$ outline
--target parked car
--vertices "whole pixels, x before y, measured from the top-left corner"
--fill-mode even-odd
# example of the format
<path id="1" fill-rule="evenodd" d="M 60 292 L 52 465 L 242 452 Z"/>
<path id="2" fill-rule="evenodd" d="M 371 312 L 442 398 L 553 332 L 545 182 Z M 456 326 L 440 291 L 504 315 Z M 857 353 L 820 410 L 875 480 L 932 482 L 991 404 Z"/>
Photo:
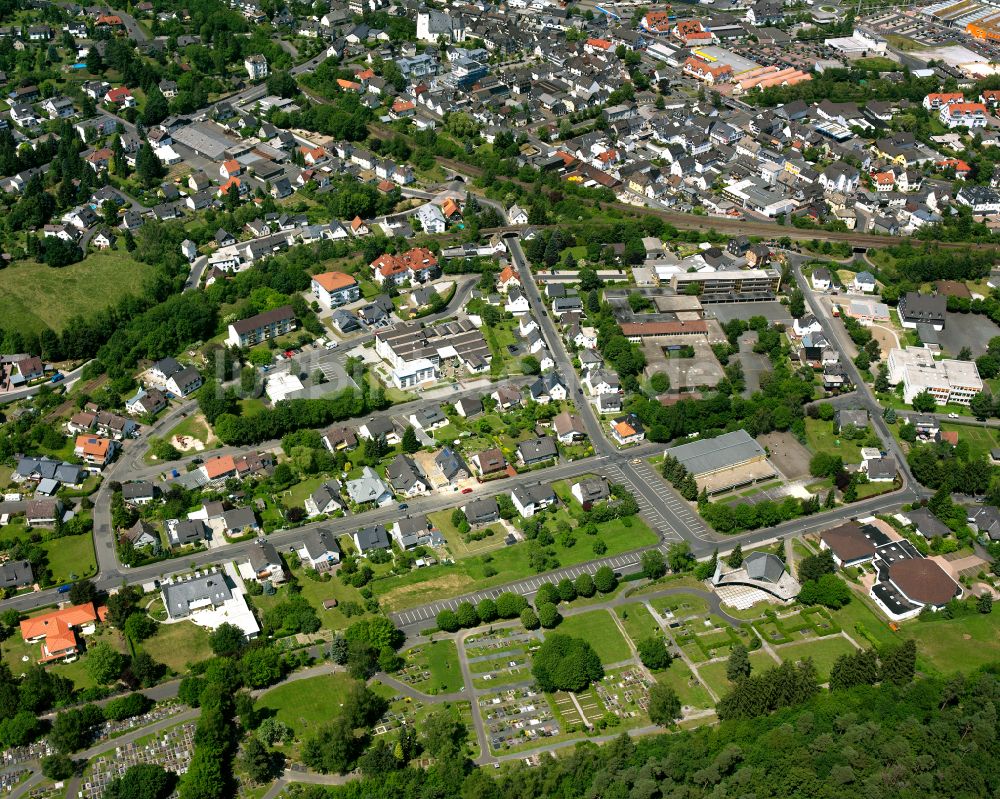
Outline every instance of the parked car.
<path id="1" fill-rule="evenodd" d="M 467 494 L 472 493 L 473 489 L 471 487 L 467 487 L 467 488 L 462 489 L 461 493 L 463 494 Z"/>
<path id="2" fill-rule="evenodd" d="M 50 382 L 55 383 L 60 381 L 64 379 L 64 375 L 60 372 L 57 372 L 51 377 Z"/>

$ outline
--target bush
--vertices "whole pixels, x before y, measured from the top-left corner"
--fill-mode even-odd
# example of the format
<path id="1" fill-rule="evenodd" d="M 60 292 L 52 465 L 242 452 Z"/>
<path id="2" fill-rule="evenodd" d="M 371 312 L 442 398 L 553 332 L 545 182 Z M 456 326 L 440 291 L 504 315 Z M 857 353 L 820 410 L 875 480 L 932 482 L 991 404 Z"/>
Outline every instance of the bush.
<path id="1" fill-rule="evenodd" d="M 652 670 L 661 670 L 667 668 L 672 661 L 672 657 L 666 646 L 665 641 L 660 636 L 652 636 L 640 640 L 637 644 L 637 649 L 641 662 L 648 668 Z"/>
<path id="2" fill-rule="evenodd" d="M 504 592 L 499 595 L 496 600 L 496 606 L 497 612 L 500 618 L 507 619 L 517 618 L 528 606 L 528 602 L 523 596 L 510 592 Z"/>
<path id="3" fill-rule="evenodd" d="M 154 704 L 152 700 L 140 693 L 133 693 L 126 696 L 111 700 L 104 707 L 105 717 L 109 720 L 121 720 L 140 715 L 148 711 Z"/>

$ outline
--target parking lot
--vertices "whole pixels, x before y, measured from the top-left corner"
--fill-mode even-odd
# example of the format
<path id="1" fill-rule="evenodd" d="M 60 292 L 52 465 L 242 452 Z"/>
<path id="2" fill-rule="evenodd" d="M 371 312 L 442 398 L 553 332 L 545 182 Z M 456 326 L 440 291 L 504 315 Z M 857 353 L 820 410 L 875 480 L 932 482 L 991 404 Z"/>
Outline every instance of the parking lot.
<path id="1" fill-rule="evenodd" d="M 985 353 L 989 340 L 996 336 L 1000 336 L 1000 327 L 982 314 L 946 313 L 945 329 L 936 334 L 943 350 L 953 357 L 957 356 L 963 347 L 969 347 L 972 352 L 972 357 L 976 358 Z"/>

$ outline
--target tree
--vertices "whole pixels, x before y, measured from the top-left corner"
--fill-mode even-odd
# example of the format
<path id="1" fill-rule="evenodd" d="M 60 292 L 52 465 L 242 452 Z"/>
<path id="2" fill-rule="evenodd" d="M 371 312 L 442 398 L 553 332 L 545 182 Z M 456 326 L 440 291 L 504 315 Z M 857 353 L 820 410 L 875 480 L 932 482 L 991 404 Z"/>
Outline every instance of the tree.
<path id="1" fill-rule="evenodd" d="M 915 672 L 916 658 L 916 643 L 914 639 L 907 639 L 897 645 L 884 647 L 879 653 L 879 657 L 881 666 L 880 679 L 884 682 L 899 686 L 906 685 L 913 681 Z"/>
<path id="2" fill-rule="evenodd" d="M 661 670 L 667 668 L 672 661 L 672 657 L 663 638 L 659 636 L 650 636 L 638 641 L 636 646 L 641 662 L 648 668 L 652 670 Z"/>
<path id="3" fill-rule="evenodd" d="M 124 626 L 124 631 L 127 637 L 132 641 L 137 643 L 145 640 L 153 636 L 156 632 L 158 628 L 158 623 L 144 612 L 136 612 L 129 616 Z"/>
<path id="4" fill-rule="evenodd" d="M 158 86 L 154 85 L 148 94 L 142 116 L 143 125 L 148 128 L 158 124 L 164 120 L 169 115 L 169 109 L 167 101 Z"/>
<path id="5" fill-rule="evenodd" d="M 594 584 L 598 592 L 605 594 L 609 593 L 615 590 L 617 586 L 617 579 L 613 570 L 608 566 L 602 566 L 594 573 Z"/>
<path id="6" fill-rule="evenodd" d="M 574 583 L 575 590 L 578 595 L 585 598 L 589 598 L 593 596 L 596 590 L 593 579 L 590 575 L 584 572 L 577 577 Z"/>
<path id="7" fill-rule="evenodd" d="M 499 595 L 496 600 L 496 604 L 497 612 L 500 618 L 507 619 L 517 618 L 528 606 L 528 602 L 523 596 L 509 592 L 504 592 Z"/>
<path id="8" fill-rule="evenodd" d="M 557 585 L 556 587 L 560 601 L 567 602 L 572 602 L 578 597 L 574 583 L 568 578 L 563 578 Z"/>
<path id="9" fill-rule="evenodd" d="M 221 657 L 234 657 L 242 651 L 246 643 L 246 638 L 242 629 L 231 623 L 224 622 L 210 634 L 209 642 L 214 654 Z"/>
<path id="10" fill-rule="evenodd" d="M 681 702 L 676 692 L 672 687 L 658 683 L 654 683 L 650 690 L 648 711 L 650 719 L 654 724 L 665 727 L 673 726 L 682 716 L 682 707 Z"/>
<path id="11" fill-rule="evenodd" d="M 94 728 L 105 720 L 101 709 L 94 705 L 86 705 L 80 708 L 60 712 L 54 719 L 49 735 L 49 742 L 61 753 L 68 754 L 82 749 L 90 742 Z"/>
<path id="12" fill-rule="evenodd" d="M 826 574 L 833 574 L 835 571 L 835 564 L 831 550 L 822 550 L 819 554 L 807 556 L 799 561 L 797 573 L 800 582 L 816 580 Z"/>
<path id="13" fill-rule="evenodd" d="M 541 626 L 547 629 L 555 628 L 561 622 L 562 618 L 556 605 L 552 603 L 547 602 L 537 605 L 537 613 Z"/>
<path id="14" fill-rule="evenodd" d="M 268 783 L 273 779 L 275 771 L 275 755 L 261 741 L 258 737 L 251 735 L 244 742 L 240 759 L 241 765 L 252 781 L 258 784 Z"/>
<path id="15" fill-rule="evenodd" d="M 583 690 L 592 682 L 602 679 L 604 675 L 603 667 L 596 653 L 588 642 L 578 638 L 559 634 L 550 634 L 545 637 L 533 660 L 532 673 L 542 690 L 548 692 L 561 690 L 577 692 Z"/>
<path id="16" fill-rule="evenodd" d="M 539 618 L 533 609 L 529 607 L 525 607 L 520 614 L 520 619 L 523 626 L 528 630 L 534 630 L 539 628 L 540 624 Z"/>
<path id="17" fill-rule="evenodd" d="M 804 297 L 800 289 L 796 288 L 789 294 L 789 314 L 794 319 L 800 319 L 805 315 L 806 309 Z"/>
<path id="18" fill-rule="evenodd" d="M 935 411 L 937 404 L 933 396 L 929 392 L 925 390 L 914 396 L 912 403 L 913 410 L 923 413 L 931 413 Z"/>
<path id="19" fill-rule="evenodd" d="M 97 683 L 106 685 L 116 681 L 121 674 L 125 664 L 125 657 L 105 641 L 101 641 L 88 648 L 85 660 L 85 666 L 89 674 Z"/>
<path id="20" fill-rule="evenodd" d="M 686 571 L 694 561 L 689 543 L 685 541 L 670 545 L 667 554 L 667 564 L 671 572 L 676 573 L 680 573 Z"/>
<path id="21" fill-rule="evenodd" d="M 984 392 L 980 391 L 973 396 L 970 401 L 970 408 L 973 414 L 981 421 L 986 419 L 993 414 L 994 409 L 992 397 Z"/>
<path id="22" fill-rule="evenodd" d="M 442 760 L 452 758 L 461 752 L 468 734 L 468 728 L 458 715 L 447 709 L 440 709 L 430 713 L 421 724 L 422 740 L 423 747 L 427 753 L 437 760 Z"/>
<path id="23" fill-rule="evenodd" d="M 65 780 L 72 776 L 76 770 L 76 765 L 74 761 L 66 755 L 59 753 L 44 756 L 41 761 L 41 768 L 43 775 L 52 780 Z"/>
<path id="24" fill-rule="evenodd" d="M 741 545 L 737 544 L 726 560 L 727 565 L 732 568 L 739 568 L 742 564 L 744 559 Z"/>
<path id="25" fill-rule="evenodd" d="M 145 141 L 141 145 L 136 157 L 136 173 L 139 180 L 145 188 L 151 188 L 157 185 L 165 173 L 163 166 L 155 154 L 149 142 Z"/>
<path id="26" fill-rule="evenodd" d="M 165 669 L 163 665 L 156 662 L 149 654 L 144 651 L 139 651 L 132 659 L 130 668 L 133 676 L 143 687 L 147 687 L 151 686 L 157 682 Z"/>
<path id="27" fill-rule="evenodd" d="M 652 581 L 665 575 L 666 571 L 666 563 L 663 553 L 657 549 L 651 549 L 642 553 L 640 560 L 641 570 L 644 576 Z"/>
<path id="28" fill-rule="evenodd" d="M 798 598 L 804 605 L 819 604 L 832 609 L 837 609 L 851 602 L 851 591 L 847 584 L 834 574 L 825 574 L 817 580 L 809 581 L 803 584 Z"/>
<path id="29" fill-rule="evenodd" d="M 420 450 L 421 446 L 414 429 L 412 425 L 406 426 L 406 428 L 402 437 L 401 445 L 404 452 L 408 454 L 412 454 Z"/>
<path id="30" fill-rule="evenodd" d="M 493 600 L 487 597 L 483 599 L 477 604 L 475 609 L 480 621 L 484 623 L 490 623 L 497 619 L 498 615 L 496 604 Z"/>
<path id="31" fill-rule="evenodd" d="M 307 738 L 303 744 L 301 754 L 303 762 L 308 766 L 322 773 L 347 773 L 352 766 L 359 750 L 359 739 L 355 738 L 353 722 L 344 714 L 337 716 L 329 723 L 321 727 L 314 736 Z"/>
<path id="32" fill-rule="evenodd" d="M 750 676 L 751 670 L 751 665 L 746 647 L 742 643 L 738 643 L 732 649 L 727 662 L 726 675 L 728 680 L 733 683 Z"/>
<path id="33" fill-rule="evenodd" d="M 469 628 L 477 626 L 479 622 L 479 618 L 474 605 L 471 602 L 465 601 L 459 604 L 456 613 L 456 617 L 460 626 L 464 628 Z"/>
<path id="34" fill-rule="evenodd" d="M 846 690 L 859 685 L 874 685 L 878 680 L 878 655 L 874 649 L 865 649 L 842 655 L 838 657 L 831 668 L 829 686 L 831 691 Z"/>
<path id="35" fill-rule="evenodd" d="M 109 783 L 104 794 L 108 799 L 166 799 L 173 791 L 177 781 L 175 774 L 156 764 L 140 763 L 128 768 L 122 776 L 114 779 Z"/>
<path id="36" fill-rule="evenodd" d="M 539 361 L 534 355 L 527 355 L 521 358 L 521 369 L 524 374 L 529 375 L 538 375 L 541 371 L 541 366 Z"/>
<path id="37" fill-rule="evenodd" d="M 979 613 L 984 614 L 991 614 L 993 607 L 993 602 L 991 594 L 987 591 L 984 591 L 977 599 L 976 606 Z"/>
<path id="38" fill-rule="evenodd" d="M 72 584 L 68 596 L 68 598 L 71 604 L 76 605 L 86 604 L 94 602 L 97 597 L 97 589 L 91 580 L 81 580 Z"/>
<path id="39" fill-rule="evenodd" d="M 355 622 L 348 627 L 344 634 L 348 642 L 359 641 L 367 643 L 377 650 L 387 647 L 397 650 L 405 638 L 400 630 L 395 627 L 389 619 L 383 616 L 376 616 Z"/>

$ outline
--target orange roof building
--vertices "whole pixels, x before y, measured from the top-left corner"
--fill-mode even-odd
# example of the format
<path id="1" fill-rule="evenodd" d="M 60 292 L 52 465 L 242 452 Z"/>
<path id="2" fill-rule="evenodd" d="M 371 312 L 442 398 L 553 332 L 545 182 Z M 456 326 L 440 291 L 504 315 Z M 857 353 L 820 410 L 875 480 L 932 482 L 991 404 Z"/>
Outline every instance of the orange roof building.
<path id="1" fill-rule="evenodd" d="M 242 172 L 242 168 L 239 162 L 235 159 L 230 159 L 223 162 L 220 173 L 224 177 L 231 177 L 240 175 Z"/>
<path id="2" fill-rule="evenodd" d="M 345 91 L 354 91 L 359 92 L 362 88 L 361 84 L 341 78 L 342 79 L 337 79 L 337 83 L 340 88 Z"/>
<path id="3" fill-rule="evenodd" d="M 433 253 L 425 247 L 411 249 L 405 253 L 394 255 L 387 253 L 382 255 L 370 264 L 376 278 L 383 282 L 393 280 L 397 283 L 401 282 L 403 273 L 411 273 L 411 279 L 420 279 L 421 274 L 437 266 L 438 262 Z"/>
<path id="4" fill-rule="evenodd" d="M 115 442 L 109 439 L 91 435 L 79 435 L 76 440 L 74 452 L 76 456 L 82 458 L 88 465 L 102 467 L 110 461 L 115 449 Z"/>
<path id="5" fill-rule="evenodd" d="M 512 281 L 520 284 L 519 272 L 511 265 L 507 265 L 500 274 L 498 280 L 499 285 L 503 286 Z"/>
<path id="6" fill-rule="evenodd" d="M 206 459 L 203 465 L 203 469 L 209 480 L 216 480 L 231 474 L 235 474 L 236 470 L 235 458 L 231 455 L 221 455 Z"/>
<path id="7" fill-rule="evenodd" d="M 106 608 L 95 610 L 93 603 L 72 606 L 21 621 L 20 628 L 23 640 L 27 643 L 41 642 L 41 652 L 40 663 L 67 658 L 77 654 L 79 646 L 76 630 L 99 620 L 103 621 L 106 615 Z"/>
<path id="8" fill-rule="evenodd" d="M 450 218 L 456 214 L 460 214 L 460 208 L 453 198 L 450 197 L 445 199 L 444 203 L 442 205 L 442 212 L 446 218 Z"/>
<path id="9" fill-rule="evenodd" d="M 592 50 L 605 51 L 609 51 L 612 47 L 612 43 L 608 40 L 597 38 L 588 38 L 585 44 L 585 47 Z"/>
<path id="10" fill-rule="evenodd" d="M 219 195 L 225 195 L 232 189 L 236 189 L 237 193 L 241 193 L 241 182 L 239 177 L 232 177 L 219 187 Z"/>
<path id="11" fill-rule="evenodd" d="M 357 280 L 352 276 L 343 272 L 331 271 L 312 276 L 313 281 L 320 285 L 326 292 L 332 292 L 353 287 L 357 285 Z"/>

